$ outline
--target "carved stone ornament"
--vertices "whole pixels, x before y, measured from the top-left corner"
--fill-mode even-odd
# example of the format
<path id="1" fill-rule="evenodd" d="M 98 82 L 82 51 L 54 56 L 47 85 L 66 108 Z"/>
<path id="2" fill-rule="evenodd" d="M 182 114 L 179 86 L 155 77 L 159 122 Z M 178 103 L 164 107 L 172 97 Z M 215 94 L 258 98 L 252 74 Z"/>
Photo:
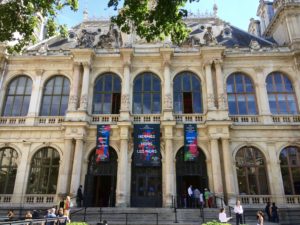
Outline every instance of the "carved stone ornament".
<path id="1" fill-rule="evenodd" d="M 205 33 L 203 37 L 204 40 L 206 45 L 208 46 L 212 46 L 217 44 L 217 41 L 213 33 L 212 28 L 213 27 L 207 27 L 207 31 Z"/>
<path id="2" fill-rule="evenodd" d="M 71 111 L 75 111 L 77 106 L 78 101 L 78 97 L 75 95 L 71 95 L 69 99 L 69 108 Z"/>
<path id="3" fill-rule="evenodd" d="M 123 44 L 122 39 L 121 33 L 119 32 L 117 28 L 115 28 L 113 24 L 111 24 L 107 33 L 108 34 L 103 34 L 99 36 L 99 40 L 97 44 L 97 47 L 104 48 L 118 48 L 122 47 Z"/>
<path id="4" fill-rule="evenodd" d="M 252 39 L 249 45 L 250 48 L 254 50 L 259 50 L 261 47 L 259 43 L 257 42 L 259 41 L 253 40 Z"/>
<path id="5" fill-rule="evenodd" d="M 182 44 L 182 46 L 187 46 L 192 47 L 201 45 L 200 44 L 200 38 L 199 38 L 195 36 L 191 36 L 187 38 Z"/>
<path id="6" fill-rule="evenodd" d="M 209 94 L 211 95 L 208 95 L 207 100 L 209 109 L 210 108 L 214 108 L 215 106 L 215 101 L 216 99 L 213 94 Z"/>
<path id="7" fill-rule="evenodd" d="M 37 52 L 38 52 L 38 55 L 47 55 L 47 51 L 49 50 L 48 45 L 45 43 L 43 43 L 40 47 Z"/>
<path id="8" fill-rule="evenodd" d="M 220 94 L 218 97 L 218 102 L 220 109 L 224 110 L 227 109 L 227 100 L 225 94 Z"/>
<path id="9" fill-rule="evenodd" d="M 78 43 L 78 47 L 81 48 L 93 48 L 95 39 L 95 36 L 99 33 L 95 32 L 89 32 L 85 29 L 82 30 L 82 34 L 79 38 Z"/>
<path id="10" fill-rule="evenodd" d="M 170 94 L 168 94 L 164 96 L 164 105 L 166 109 L 172 109 L 173 103 L 172 98 Z"/>
<path id="11" fill-rule="evenodd" d="M 81 98 L 80 103 L 80 108 L 83 109 L 87 109 L 88 100 L 87 95 L 83 95 Z"/>
<path id="12" fill-rule="evenodd" d="M 130 104 L 129 100 L 130 102 L 129 98 L 130 99 L 128 94 L 125 94 L 121 96 L 121 110 L 126 111 L 130 110 L 129 109 L 129 102 Z"/>

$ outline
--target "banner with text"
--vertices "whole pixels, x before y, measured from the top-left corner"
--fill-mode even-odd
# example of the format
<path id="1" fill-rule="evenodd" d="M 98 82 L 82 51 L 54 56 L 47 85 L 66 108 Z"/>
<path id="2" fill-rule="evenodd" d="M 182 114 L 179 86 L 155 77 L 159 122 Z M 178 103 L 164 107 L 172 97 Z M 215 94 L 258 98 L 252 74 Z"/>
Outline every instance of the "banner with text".
<path id="1" fill-rule="evenodd" d="M 109 146 L 110 128 L 111 130 L 110 125 L 97 125 L 97 132 L 96 151 L 96 162 L 107 161 L 109 160 Z"/>
<path id="2" fill-rule="evenodd" d="M 160 125 L 158 124 L 140 124 L 138 125 L 134 125 L 134 161 L 136 166 L 160 166 L 161 164 L 160 153 Z"/>
<path id="3" fill-rule="evenodd" d="M 184 124 L 184 150 L 185 148 L 184 155 L 184 161 L 192 161 L 196 160 L 199 155 L 197 140 L 197 125 L 195 124 Z"/>

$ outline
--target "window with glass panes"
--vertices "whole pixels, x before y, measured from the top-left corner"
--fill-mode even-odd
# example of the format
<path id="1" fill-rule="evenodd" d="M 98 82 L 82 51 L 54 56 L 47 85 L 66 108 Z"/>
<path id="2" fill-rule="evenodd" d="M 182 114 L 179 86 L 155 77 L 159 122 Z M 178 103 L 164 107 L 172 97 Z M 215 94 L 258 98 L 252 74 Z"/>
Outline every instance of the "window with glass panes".
<path id="1" fill-rule="evenodd" d="M 183 72 L 175 76 L 173 84 L 173 97 L 174 99 L 173 104 L 174 112 L 177 114 L 181 114 L 185 113 L 189 114 L 196 113 L 203 113 L 202 100 L 202 93 L 201 82 L 199 78 L 194 74 L 190 72 Z"/>
<path id="2" fill-rule="evenodd" d="M 280 154 L 280 161 L 282 177 L 283 181 L 284 189 L 286 195 L 300 195 L 300 151 L 299 147 L 291 146 L 289 146 L 282 150 Z"/>
<path id="3" fill-rule="evenodd" d="M 121 94 L 121 80 L 117 75 L 110 73 L 106 74 L 104 74 L 99 76 L 95 82 L 94 88 L 93 103 L 93 114 L 119 114 L 120 112 Z"/>
<path id="4" fill-rule="evenodd" d="M 292 83 L 287 76 L 279 72 L 274 72 L 270 74 L 269 74 L 266 80 L 267 85 L 267 89 L 269 102 L 270 110 L 272 114 L 297 114 L 298 112 L 298 107 L 296 102 L 296 98 Z"/>
<path id="5" fill-rule="evenodd" d="M 59 170 L 60 157 L 58 152 L 54 149 L 50 147 L 46 147 L 40 150 L 32 157 L 31 164 L 27 189 L 27 194 L 54 194 L 56 193 Z"/>
<path id="6" fill-rule="evenodd" d="M 159 114 L 161 111 L 161 82 L 158 76 L 150 72 L 146 72 L 146 73 L 141 74 L 136 77 L 133 83 L 133 113 L 136 114 Z"/>
<path id="7" fill-rule="evenodd" d="M 14 187 L 17 171 L 17 162 L 18 156 L 17 152 L 13 149 L 8 147 L 9 148 L 4 148 L 0 149 L 0 194 L 13 194 Z"/>
<path id="8" fill-rule="evenodd" d="M 250 147 L 244 147 L 239 150 L 236 155 L 236 166 L 238 182 L 239 192 L 240 194 L 255 195 L 265 195 L 269 194 L 269 190 L 268 185 L 265 159 L 261 152 L 257 149 L 253 147 L 249 146 Z"/>
<path id="9" fill-rule="evenodd" d="M 252 80 L 246 75 L 241 73 L 234 73 L 229 76 L 227 80 L 227 92 L 228 104 L 229 114 L 232 115 L 255 115 L 257 114 L 257 110 L 256 97 L 254 88 Z"/>
<path id="10" fill-rule="evenodd" d="M 70 83 L 68 79 L 66 77 L 62 76 L 54 76 L 47 81 L 44 87 L 43 95 L 41 105 L 40 116 L 64 116 L 66 113 L 68 106 L 70 87 Z"/>
<path id="11" fill-rule="evenodd" d="M 10 82 L 6 91 L 3 110 L 2 112 L 2 116 L 26 116 L 28 112 L 30 102 L 32 87 L 32 81 L 29 77 L 25 76 L 22 75 L 15 78 Z"/>

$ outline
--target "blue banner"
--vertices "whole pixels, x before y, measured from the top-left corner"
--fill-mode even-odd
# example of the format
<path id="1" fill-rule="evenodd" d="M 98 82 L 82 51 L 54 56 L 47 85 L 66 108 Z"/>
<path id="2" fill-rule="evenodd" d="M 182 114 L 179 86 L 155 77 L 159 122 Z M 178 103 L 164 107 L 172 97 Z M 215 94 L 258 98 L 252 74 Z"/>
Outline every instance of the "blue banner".
<path id="1" fill-rule="evenodd" d="M 137 125 L 134 125 L 134 158 L 135 166 L 161 166 L 160 149 L 160 125 L 158 124 L 142 124 Z"/>
<path id="2" fill-rule="evenodd" d="M 193 161 L 197 159 L 199 155 L 197 140 L 197 125 L 195 124 L 184 124 L 184 150 L 185 148 L 184 157 L 184 161 Z"/>
<path id="3" fill-rule="evenodd" d="M 109 146 L 110 128 L 111 130 L 110 125 L 97 125 L 97 132 L 96 151 L 96 162 L 107 161 L 109 160 Z"/>

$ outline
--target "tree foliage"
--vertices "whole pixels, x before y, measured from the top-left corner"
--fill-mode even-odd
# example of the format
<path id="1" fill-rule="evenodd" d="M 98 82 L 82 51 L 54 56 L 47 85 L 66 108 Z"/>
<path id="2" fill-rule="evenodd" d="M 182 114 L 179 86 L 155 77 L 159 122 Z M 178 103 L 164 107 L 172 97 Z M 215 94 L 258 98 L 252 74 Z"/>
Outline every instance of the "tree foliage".
<path id="1" fill-rule="evenodd" d="M 124 0 L 123 6 L 120 6 L 122 0 L 108 0 L 108 7 L 112 7 L 118 11 L 118 15 L 111 18 L 112 22 L 118 25 L 123 32 L 128 33 L 135 31 L 137 35 L 149 41 L 160 39 L 170 36 L 173 42 L 179 43 L 186 39 L 188 35 L 188 31 L 182 19 L 187 16 L 187 11 L 182 7 L 188 2 L 197 2 L 200 0 Z M 15 40 L 16 44 L 9 50 L 19 52 L 25 46 L 36 41 L 35 30 L 39 28 L 43 19 L 47 18 L 47 35 L 51 36 L 58 32 L 63 36 L 67 35 L 66 25 L 56 24 L 55 19 L 59 11 L 65 7 L 69 7 L 75 11 L 78 9 L 78 0 L 0 0 L 0 42 L 11 41 Z"/>

